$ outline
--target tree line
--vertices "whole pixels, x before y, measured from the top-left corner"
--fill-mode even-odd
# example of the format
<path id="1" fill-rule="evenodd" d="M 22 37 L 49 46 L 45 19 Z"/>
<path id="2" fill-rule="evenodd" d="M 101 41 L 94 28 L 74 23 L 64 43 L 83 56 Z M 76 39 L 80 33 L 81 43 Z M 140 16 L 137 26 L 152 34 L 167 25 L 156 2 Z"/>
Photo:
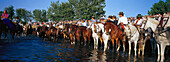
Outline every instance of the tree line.
<path id="1" fill-rule="evenodd" d="M 152 7 L 151 6 L 151 10 L 148 10 L 148 14 L 150 15 L 157 14 L 163 14 L 169 12 L 170 12 L 170 0 L 166 0 L 165 2 L 161 0 L 157 3 L 154 3 Z"/>
<path id="2" fill-rule="evenodd" d="M 70 2 L 61 2 L 60 4 L 59 0 L 55 2 L 51 2 L 51 4 L 48 9 L 47 11 L 43 9 L 44 10 L 36 9 L 32 11 L 33 12 L 27 10 L 23 8 L 15 9 L 15 11 L 13 6 L 6 7 L 4 10 L 7 10 L 10 15 L 9 19 L 13 20 L 16 17 L 18 17 L 19 20 L 22 21 L 26 22 L 33 19 L 36 21 L 41 21 L 39 22 L 45 21 L 45 22 L 49 20 L 54 21 L 58 21 L 73 20 L 81 18 L 82 19 L 90 19 L 91 16 L 95 16 L 96 18 L 100 18 L 100 15 L 104 15 L 105 13 L 106 12 L 102 9 L 105 7 L 105 0 L 67 0 Z M 2 12 L 4 11 L 0 11 L 0 14 L 4 13 Z"/>

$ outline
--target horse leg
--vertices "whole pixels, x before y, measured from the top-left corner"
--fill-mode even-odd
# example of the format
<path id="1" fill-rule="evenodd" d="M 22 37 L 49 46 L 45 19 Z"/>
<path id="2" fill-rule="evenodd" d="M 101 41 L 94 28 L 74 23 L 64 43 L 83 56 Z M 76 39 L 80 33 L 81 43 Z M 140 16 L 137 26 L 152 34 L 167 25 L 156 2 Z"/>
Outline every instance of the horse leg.
<path id="1" fill-rule="evenodd" d="M 101 45 L 102 47 L 103 41 L 103 37 L 100 37 Z"/>
<path id="2" fill-rule="evenodd" d="M 75 44 L 75 36 L 71 37 L 73 38 L 72 41 L 73 39 L 73 44 Z"/>
<path id="3" fill-rule="evenodd" d="M 164 44 L 163 42 L 161 45 L 161 62 L 164 62 L 162 61 L 166 58 L 164 58 L 164 54 L 166 46 L 165 42 Z"/>
<path id="4" fill-rule="evenodd" d="M 96 38 L 92 38 L 94 39 L 94 50 L 96 46 Z"/>
<path id="5" fill-rule="evenodd" d="M 12 39 L 14 39 L 14 34 L 16 33 L 12 32 L 11 31 Z"/>
<path id="6" fill-rule="evenodd" d="M 113 51 L 114 49 L 114 39 L 111 39 L 113 47 Z"/>
<path id="7" fill-rule="evenodd" d="M 109 41 L 105 40 L 104 41 L 104 53 L 106 51 L 107 47 L 107 42 Z"/>
<path id="8" fill-rule="evenodd" d="M 126 36 L 124 36 L 122 42 L 123 40 L 123 52 L 125 52 L 125 46 Z"/>
<path id="9" fill-rule="evenodd" d="M 136 58 L 137 53 L 136 55 L 137 47 L 137 41 L 133 43 L 136 45 L 134 46 L 135 56 Z"/>
<path id="10" fill-rule="evenodd" d="M 144 56 L 145 44 L 145 42 L 142 46 L 142 56 Z"/>
<path id="11" fill-rule="evenodd" d="M 73 41 L 72 42 L 73 38 L 71 33 L 70 35 L 70 39 L 71 45 Z"/>
<path id="12" fill-rule="evenodd" d="M 125 52 L 125 41 L 123 41 L 123 52 Z"/>
<path id="13" fill-rule="evenodd" d="M 98 49 L 98 38 L 96 38 L 96 49 Z"/>
<path id="14" fill-rule="evenodd" d="M 158 55 L 157 60 L 159 62 L 160 60 L 160 46 L 161 45 L 157 44 L 158 51 Z"/>
<path id="15" fill-rule="evenodd" d="M 131 41 L 127 42 L 129 43 L 129 56 L 131 53 Z"/>
<path id="16" fill-rule="evenodd" d="M 7 36 L 7 32 L 4 32 L 5 36 L 4 38 L 8 37 Z"/>
<path id="17" fill-rule="evenodd" d="M 84 44 L 86 47 L 87 37 L 86 36 L 82 37 L 84 38 Z"/>
<path id="18" fill-rule="evenodd" d="M 91 37 L 89 35 L 88 38 L 88 44 L 90 44 Z"/>
<path id="19" fill-rule="evenodd" d="M 118 46 L 117 51 L 118 52 L 120 48 L 121 45 L 120 44 L 118 40 L 118 38 L 116 38 L 116 42 Z"/>
<path id="20" fill-rule="evenodd" d="M 80 38 L 80 37 L 76 35 L 77 42 L 79 42 L 81 46 Z"/>

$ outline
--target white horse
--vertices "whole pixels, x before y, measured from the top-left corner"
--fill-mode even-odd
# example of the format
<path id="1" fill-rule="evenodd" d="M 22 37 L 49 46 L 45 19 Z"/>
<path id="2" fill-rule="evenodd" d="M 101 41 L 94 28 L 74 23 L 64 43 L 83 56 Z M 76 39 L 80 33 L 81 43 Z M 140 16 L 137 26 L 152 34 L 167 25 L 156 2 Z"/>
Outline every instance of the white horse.
<path id="1" fill-rule="evenodd" d="M 104 42 L 104 51 L 106 51 L 107 47 L 107 43 L 110 38 L 110 36 L 108 35 L 106 35 L 106 31 L 104 31 L 104 24 L 100 23 L 96 23 L 98 24 L 91 24 L 87 27 L 92 29 L 92 36 L 94 40 L 94 48 L 97 49 L 98 45 L 98 39 L 100 38 L 101 43 Z M 100 36 L 101 34 L 101 38 Z"/>
<path id="2" fill-rule="evenodd" d="M 98 43 L 99 35 L 98 34 L 100 30 L 101 30 L 97 24 L 95 24 L 91 23 L 87 28 L 91 28 L 92 30 L 92 35 L 94 42 L 94 49 L 98 49 Z"/>
<path id="3" fill-rule="evenodd" d="M 161 61 L 165 60 L 164 59 L 164 55 L 165 49 L 166 46 L 170 45 L 170 36 L 169 38 L 170 34 L 168 31 L 164 32 L 161 33 L 157 31 L 157 26 L 159 25 L 159 21 L 155 20 L 151 18 L 148 18 L 148 19 L 145 26 L 144 25 L 144 29 L 151 28 L 156 35 L 155 37 L 157 42 L 158 52 L 158 56 L 157 61 L 160 61 L 160 55 L 161 57 Z M 170 20 L 169 18 L 167 25 L 163 28 L 165 29 L 169 27 L 170 27 Z M 146 33 L 146 35 L 147 35 L 147 34 Z"/>
<path id="4" fill-rule="evenodd" d="M 125 26 L 125 31 L 127 38 L 128 36 L 129 49 L 129 56 L 131 53 L 131 43 L 134 42 L 134 46 L 135 56 L 138 55 L 136 53 L 137 49 L 137 45 L 139 38 L 139 32 L 136 27 L 131 24 L 127 24 L 129 25 Z M 125 53 L 125 45 L 123 45 L 124 51 Z"/>

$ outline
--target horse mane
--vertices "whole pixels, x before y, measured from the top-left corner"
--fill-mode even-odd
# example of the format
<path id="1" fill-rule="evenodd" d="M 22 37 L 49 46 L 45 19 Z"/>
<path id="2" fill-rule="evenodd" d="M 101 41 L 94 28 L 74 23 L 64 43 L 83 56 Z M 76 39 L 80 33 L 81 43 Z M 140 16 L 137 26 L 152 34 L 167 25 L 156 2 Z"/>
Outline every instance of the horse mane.
<path id="1" fill-rule="evenodd" d="M 116 27 L 118 26 L 113 23 L 109 23 L 112 21 L 108 21 L 103 25 L 114 25 L 111 27 Z"/>

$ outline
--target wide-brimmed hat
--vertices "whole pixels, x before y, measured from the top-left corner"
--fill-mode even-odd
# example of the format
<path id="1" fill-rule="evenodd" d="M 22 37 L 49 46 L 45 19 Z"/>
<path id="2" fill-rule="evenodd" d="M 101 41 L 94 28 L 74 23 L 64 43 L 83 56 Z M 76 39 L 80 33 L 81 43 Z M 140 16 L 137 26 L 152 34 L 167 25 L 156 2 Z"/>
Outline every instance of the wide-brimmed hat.
<path id="1" fill-rule="evenodd" d="M 106 18 L 102 17 L 101 16 L 100 20 L 104 20 Z"/>
<path id="2" fill-rule="evenodd" d="M 138 18 L 142 18 L 142 16 L 143 15 L 139 14 L 135 17 L 138 19 Z"/>
<path id="3" fill-rule="evenodd" d="M 119 15 L 124 15 L 124 13 L 123 12 L 119 12 Z"/>

